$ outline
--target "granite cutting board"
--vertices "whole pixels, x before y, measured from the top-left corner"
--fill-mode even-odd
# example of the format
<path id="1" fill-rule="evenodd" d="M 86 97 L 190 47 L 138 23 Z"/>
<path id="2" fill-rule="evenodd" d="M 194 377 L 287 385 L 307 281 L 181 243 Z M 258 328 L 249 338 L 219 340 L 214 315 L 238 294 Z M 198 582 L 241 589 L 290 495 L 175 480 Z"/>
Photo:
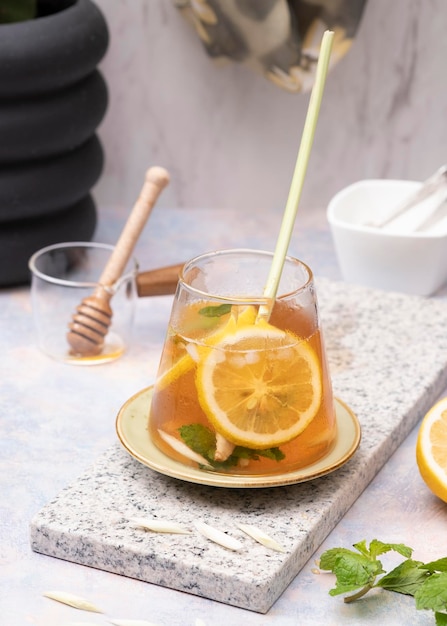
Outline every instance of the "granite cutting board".
<path id="1" fill-rule="evenodd" d="M 38 552 L 263 613 L 268 610 L 413 427 L 447 385 L 447 301 L 382 292 L 319 279 L 316 284 L 335 394 L 351 407 L 362 425 L 362 442 L 354 457 L 336 472 L 305 483 L 266 489 L 229 489 L 192 484 L 159 474 L 136 461 L 117 442 L 78 479 L 38 513 L 31 523 L 31 546 Z M 239 539 L 243 545 L 242 551 L 233 552 L 212 543 L 196 532 L 181 536 L 144 532 L 129 521 L 136 517 L 156 517 L 179 521 L 190 527 L 196 519 L 207 522 Z M 285 554 L 269 550 L 241 533 L 234 522 L 254 524 L 275 537 L 286 549 Z"/>

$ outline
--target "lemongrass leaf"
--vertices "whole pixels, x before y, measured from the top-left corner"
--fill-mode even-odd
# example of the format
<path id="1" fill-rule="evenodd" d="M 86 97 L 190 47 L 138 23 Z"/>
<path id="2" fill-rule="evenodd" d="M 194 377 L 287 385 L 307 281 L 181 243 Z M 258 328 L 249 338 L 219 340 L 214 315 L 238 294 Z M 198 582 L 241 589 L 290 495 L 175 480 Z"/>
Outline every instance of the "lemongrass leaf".
<path id="1" fill-rule="evenodd" d="M 212 469 L 207 460 L 203 457 L 192 450 L 184 443 L 173 436 L 169 434 L 164 431 L 159 429 L 158 432 L 161 438 L 176 451 L 191 460 L 203 466 L 209 467 Z"/>
<path id="2" fill-rule="evenodd" d="M 192 532 L 179 523 L 174 521 L 155 519 L 131 518 L 129 521 L 139 527 L 158 533 L 186 534 L 190 534 Z"/>
<path id="3" fill-rule="evenodd" d="M 97 622 L 93 623 L 94 622 L 87 622 L 83 621 L 81 622 L 70 622 L 66 624 L 64 622 L 64 626 L 98 626 L 98 624 Z"/>
<path id="4" fill-rule="evenodd" d="M 237 540 L 223 532 L 213 527 L 206 523 L 198 521 L 195 521 L 194 524 L 197 530 L 204 536 L 210 540 L 226 548 L 234 551 L 238 551 L 242 548 L 242 544 Z"/>
<path id="5" fill-rule="evenodd" d="M 282 553 L 286 552 L 285 548 L 282 546 L 275 540 L 263 531 L 255 526 L 246 524 L 238 523 L 237 526 L 245 533 L 251 537 L 256 541 L 269 548 Z"/>
<path id="6" fill-rule="evenodd" d="M 43 592 L 43 596 L 56 601 L 70 606 L 77 609 L 87 611 L 99 613 L 103 613 L 103 611 L 95 606 L 91 603 L 83 598 L 70 593 L 58 591 Z"/>
<path id="7" fill-rule="evenodd" d="M 160 626 L 153 622 L 149 622 L 143 619 L 114 619 L 109 622 L 115 626 Z"/>
<path id="8" fill-rule="evenodd" d="M 98 626 L 98 623 L 88 622 L 83 621 L 81 622 L 70 622 L 66 624 L 64 622 L 64 626 Z"/>

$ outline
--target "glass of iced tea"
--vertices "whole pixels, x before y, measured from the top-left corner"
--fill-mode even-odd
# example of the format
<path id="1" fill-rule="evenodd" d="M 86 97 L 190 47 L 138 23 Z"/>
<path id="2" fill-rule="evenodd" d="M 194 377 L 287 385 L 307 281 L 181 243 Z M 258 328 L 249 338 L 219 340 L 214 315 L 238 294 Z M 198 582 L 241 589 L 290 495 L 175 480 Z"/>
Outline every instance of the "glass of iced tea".
<path id="1" fill-rule="evenodd" d="M 293 471 L 314 463 L 329 452 L 336 438 L 336 423 L 331 384 L 320 325 L 317 299 L 311 270 L 302 262 L 291 257 L 286 258 L 277 296 L 268 319 L 263 313 L 269 306 L 263 294 L 273 255 L 268 252 L 246 249 L 235 249 L 207 253 L 188 262 L 182 270 L 174 301 L 149 413 L 149 430 L 154 443 L 169 457 L 205 471 L 217 471 L 237 475 L 265 475 Z"/>

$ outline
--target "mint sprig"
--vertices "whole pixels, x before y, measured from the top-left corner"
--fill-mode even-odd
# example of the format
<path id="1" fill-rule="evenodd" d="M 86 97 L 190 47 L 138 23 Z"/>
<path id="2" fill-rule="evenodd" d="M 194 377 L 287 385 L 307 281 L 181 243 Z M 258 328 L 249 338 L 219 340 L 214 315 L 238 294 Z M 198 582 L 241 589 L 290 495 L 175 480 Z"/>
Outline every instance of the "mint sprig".
<path id="1" fill-rule="evenodd" d="M 336 577 L 336 586 L 328 592 L 332 596 L 343 594 L 352 594 L 345 596 L 344 601 L 348 603 L 358 600 L 373 588 L 382 588 L 386 590 L 413 596 L 415 600 L 416 609 L 434 610 L 436 626 L 447 626 L 447 557 L 426 563 L 411 559 L 413 550 L 404 544 L 386 543 L 374 539 L 370 542 L 369 546 L 363 541 L 353 545 L 356 551 L 345 548 L 335 548 L 327 550 L 321 556 L 319 569 L 331 571 Z M 387 573 L 378 557 L 390 551 L 396 552 L 406 559 L 391 571 Z M 385 575 L 378 579 L 381 574 Z"/>
<path id="2" fill-rule="evenodd" d="M 276 461 L 280 461 L 286 457 L 278 447 L 262 450 L 255 450 L 240 446 L 236 446 L 230 456 L 224 461 L 214 461 L 214 455 L 216 448 L 216 440 L 215 435 L 212 430 L 201 424 L 195 424 L 185 425 L 179 428 L 179 433 L 184 443 L 194 451 L 204 457 L 213 468 L 218 469 L 228 469 L 238 465 L 240 459 L 259 460 L 260 457 L 265 457 Z"/>

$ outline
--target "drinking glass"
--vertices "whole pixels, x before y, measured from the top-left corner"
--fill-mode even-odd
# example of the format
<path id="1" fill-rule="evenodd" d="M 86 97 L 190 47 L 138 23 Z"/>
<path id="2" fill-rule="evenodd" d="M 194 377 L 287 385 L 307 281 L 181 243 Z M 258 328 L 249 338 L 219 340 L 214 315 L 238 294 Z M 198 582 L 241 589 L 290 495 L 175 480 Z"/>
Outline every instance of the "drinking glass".
<path id="1" fill-rule="evenodd" d="M 317 300 L 312 272 L 303 262 L 291 257 L 286 258 L 277 297 L 267 320 L 264 313 L 270 307 L 263 293 L 273 256 L 270 252 L 246 249 L 232 249 L 203 254 L 188 262 L 181 271 L 152 398 L 148 423 L 150 435 L 156 446 L 173 459 L 206 471 L 217 471 L 235 475 L 266 475 L 291 471 L 310 465 L 328 453 L 336 438 L 336 422 L 331 384 L 320 324 Z"/>

